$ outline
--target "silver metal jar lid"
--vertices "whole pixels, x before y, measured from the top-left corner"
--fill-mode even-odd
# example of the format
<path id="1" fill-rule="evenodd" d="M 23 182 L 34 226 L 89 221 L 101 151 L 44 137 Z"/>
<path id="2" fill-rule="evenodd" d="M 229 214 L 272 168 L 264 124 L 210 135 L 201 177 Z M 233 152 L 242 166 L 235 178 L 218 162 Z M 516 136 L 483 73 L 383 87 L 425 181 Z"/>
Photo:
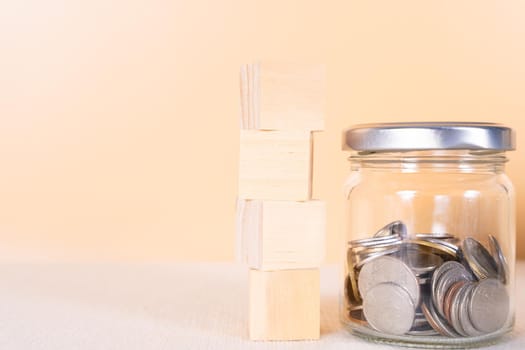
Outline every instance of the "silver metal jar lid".
<path id="1" fill-rule="evenodd" d="M 503 151 L 515 149 L 515 132 L 510 128 L 499 124 L 474 122 L 411 122 L 409 123 L 382 123 L 357 125 L 350 128 L 345 132 L 344 148 L 359 151 L 400 151 L 441 149 L 472 150 L 492 150 Z"/>

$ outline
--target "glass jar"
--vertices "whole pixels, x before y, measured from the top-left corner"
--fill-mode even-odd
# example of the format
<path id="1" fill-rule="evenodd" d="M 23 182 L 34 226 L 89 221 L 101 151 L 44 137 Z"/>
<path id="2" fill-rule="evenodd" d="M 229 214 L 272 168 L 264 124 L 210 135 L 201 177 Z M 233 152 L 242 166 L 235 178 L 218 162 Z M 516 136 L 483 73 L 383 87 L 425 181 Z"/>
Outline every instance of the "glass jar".
<path id="1" fill-rule="evenodd" d="M 353 151 L 350 157 L 351 171 L 345 185 L 346 203 L 345 215 L 344 276 L 340 310 L 343 323 L 352 333 L 370 340 L 422 347 L 464 347 L 489 343 L 512 329 L 514 321 L 515 215 L 515 196 L 512 184 L 504 171 L 506 160 L 505 151 L 514 149 L 514 134 L 510 128 L 490 123 L 397 123 L 358 125 L 347 130 L 345 135 L 346 147 Z"/>

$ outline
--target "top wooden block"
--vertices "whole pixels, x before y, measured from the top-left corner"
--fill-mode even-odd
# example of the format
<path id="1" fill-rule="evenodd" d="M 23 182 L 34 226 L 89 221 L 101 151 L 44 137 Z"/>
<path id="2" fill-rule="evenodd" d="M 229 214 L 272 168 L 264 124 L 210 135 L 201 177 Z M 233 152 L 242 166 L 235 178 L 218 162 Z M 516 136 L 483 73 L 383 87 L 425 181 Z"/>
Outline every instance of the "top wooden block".
<path id="1" fill-rule="evenodd" d="M 324 129 L 325 100 L 325 66 L 319 64 L 265 63 L 246 64 L 241 67 L 241 129 L 278 130 L 299 130 L 316 131 Z"/>

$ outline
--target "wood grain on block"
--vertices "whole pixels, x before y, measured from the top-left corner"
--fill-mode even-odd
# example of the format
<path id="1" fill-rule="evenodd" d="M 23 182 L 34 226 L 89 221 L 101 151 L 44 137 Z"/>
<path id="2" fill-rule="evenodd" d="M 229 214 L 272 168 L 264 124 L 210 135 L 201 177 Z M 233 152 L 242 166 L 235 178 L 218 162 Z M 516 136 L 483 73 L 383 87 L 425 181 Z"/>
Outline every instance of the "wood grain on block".
<path id="1" fill-rule="evenodd" d="M 320 275 L 318 269 L 270 271 L 262 271 L 251 269 L 250 274 L 249 319 L 249 335 L 251 340 L 299 340 L 318 339 L 320 335 Z"/>
<path id="2" fill-rule="evenodd" d="M 318 268 L 323 260 L 325 248 L 326 207 L 323 201 L 308 201 L 304 202 L 284 201 L 239 200 L 237 208 L 237 256 L 240 261 L 248 264 L 251 268 L 268 271 L 275 270 Z"/>
<path id="3" fill-rule="evenodd" d="M 241 66 L 241 128 L 248 129 L 273 130 L 304 130 L 315 131 L 324 129 L 325 99 L 326 94 L 325 90 L 326 80 L 325 66 L 321 64 L 289 63 L 278 63 L 264 62 L 262 63 L 249 64 Z"/>
<path id="4" fill-rule="evenodd" d="M 294 131 L 290 130 L 278 131 L 241 130 L 238 193 L 239 198 L 285 200 L 305 201 L 311 198 L 311 192 L 312 136 L 310 131 Z"/>
<path id="5" fill-rule="evenodd" d="M 241 199 L 237 198 L 236 219 L 236 261 L 247 264 L 248 262 L 248 257 L 252 254 L 258 254 L 260 245 L 259 237 L 261 236 L 262 228 L 262 201 L 258 200 L 251 200 Z"/>
<path id="6" fill-rule="evenodd" d="M 241 86 L 240 93 L 241 91 L 240 102 L 241 111 L 240 120 L 240 129 L 251 129 L 249 122 L 250 122 L 249 117 L 251 113 L 250 108 L 249 94 L 250 92 L 249 88 L 248 73 L 249 65 L 245 64 L 241 66 L 240 73 L 240 88 Z"/>

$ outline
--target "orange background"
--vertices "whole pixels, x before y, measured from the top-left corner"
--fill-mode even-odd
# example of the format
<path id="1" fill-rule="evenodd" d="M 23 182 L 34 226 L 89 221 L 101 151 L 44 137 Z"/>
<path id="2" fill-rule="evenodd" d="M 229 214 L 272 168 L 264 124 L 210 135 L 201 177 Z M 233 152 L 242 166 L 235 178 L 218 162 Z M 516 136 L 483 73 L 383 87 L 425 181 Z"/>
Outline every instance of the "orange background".
<path id="1" fill-rule="evenodd" d="M 0 8 L 0 261 L 122 260 L 127 261 L 206 260 L 232 260 L 234 255 L 234 209 L 238 163 L 239 65 L 256 59 L 286 61 L 325 62 L 328 68 L 328 106 L 325 132 L 315 136 L 314 196 L 328 200 L 328 261 L 337 260 L 343 201 L 341 187 L 348 167 L 340 148 L 340 131 L 345 127 L 360 122 L 438 120 L 496 121 L 513 126 L 518 132 L 518 151 L 510 154 L 509 172 L 518 190 L 518 251 L 525 258 L 525 179 L 521 175 L 525 170 L 525 2 L 521 1 L 236 1 L 145 1 L 39 1 L 3 1 Z"/>

